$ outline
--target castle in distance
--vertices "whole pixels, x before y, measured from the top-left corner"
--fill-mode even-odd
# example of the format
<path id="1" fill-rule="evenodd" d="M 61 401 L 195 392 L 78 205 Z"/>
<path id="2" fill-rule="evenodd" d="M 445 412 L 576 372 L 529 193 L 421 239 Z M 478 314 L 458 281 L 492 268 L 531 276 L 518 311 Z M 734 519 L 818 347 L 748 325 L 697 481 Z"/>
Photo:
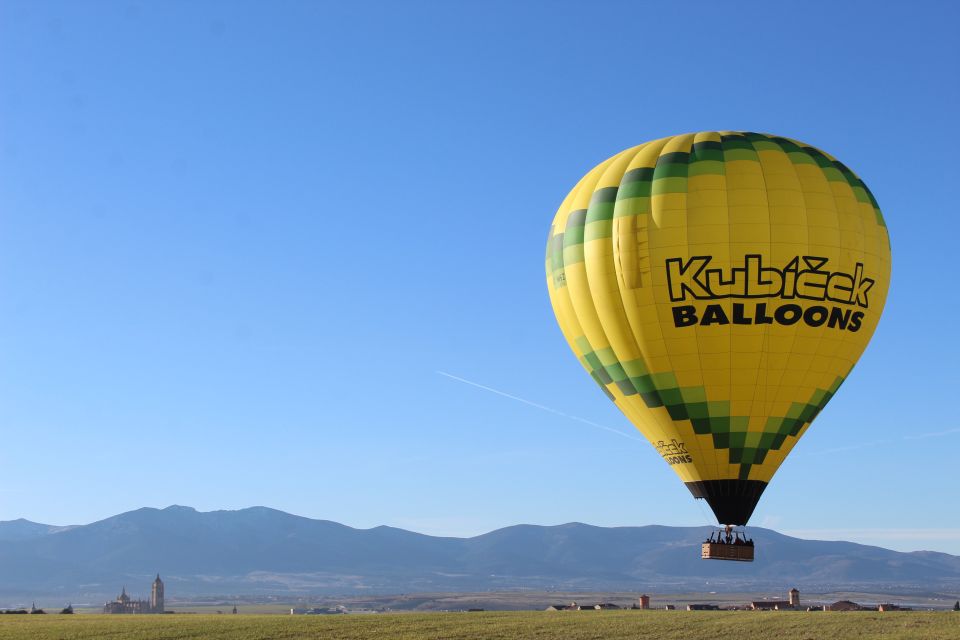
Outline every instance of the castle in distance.
<path id="1" fill-rule="evenodd" d="M 124 585 L 121 593 L 114 601 L 105 603 L 103 612 L 109 614 L 165 613 L 164 598 L 164 585 L 158 573 L 152 584 L 150 600 L 132 600 L 126 593 Z"/>

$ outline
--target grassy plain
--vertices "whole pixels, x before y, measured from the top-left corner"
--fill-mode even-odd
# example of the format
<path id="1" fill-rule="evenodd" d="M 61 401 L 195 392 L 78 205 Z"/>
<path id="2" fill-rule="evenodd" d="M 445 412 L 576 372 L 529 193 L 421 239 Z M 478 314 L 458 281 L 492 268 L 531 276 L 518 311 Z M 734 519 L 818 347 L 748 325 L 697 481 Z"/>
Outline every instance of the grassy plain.
<path id="1" fill-rule="evenodd" d="M 0 615 L 0 640 L 90 640 L 104 638 L 146 640 L 228 639 L 233 640 L 301 639 L 358 640 L 379 639 L 418 640 L 523 640 L 527 639 L 598 640 L 649 638 L 668 640 L 715 640 L 720 637 L 741 640 L 901 639 L 906 640 L 955 640 L 960 637 L 960 614 L 951 612 L 780 612 L 590 611 L 582 612 L 497 612 L 312 616 L 178 614 L 159 616 L 55 615 Z"/>

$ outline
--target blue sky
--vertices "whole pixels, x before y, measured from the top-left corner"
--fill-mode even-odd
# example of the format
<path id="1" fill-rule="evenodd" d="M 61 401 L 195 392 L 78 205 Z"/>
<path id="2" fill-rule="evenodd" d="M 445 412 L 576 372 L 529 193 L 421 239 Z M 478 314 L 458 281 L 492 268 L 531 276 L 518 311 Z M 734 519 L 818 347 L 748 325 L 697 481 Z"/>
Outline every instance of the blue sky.
<path id="1" fill-rule="evenodd" d="M 546 295 L 542 259 L 547 227 L 560 200 L 585 171 L 623 148 L 665 135 L 710 129 L 746 129 L 797 138 L 833 153 L 860 174 L 878 198 L 889 225 L 895 257 L 891 293 L 879 330 L 856 370 L 791 455 L 761 501 L 751 523 L 809 535 L 960 554 L 957 390 L 956 201 L 958 114 L 958 9 L 951 3 L 635 3 L 7 2 L 0 4 L 0 344 L 0 520 L 21 517 L 54 524 L 85 523 L 140 506 L 190 505 L 202 510 L 264 505 L 361 527 L 389 524 L 429 533 L 467 536 L 514 523 L 707 524 L 712 518 L 584 373 L 560 336 Z"/>

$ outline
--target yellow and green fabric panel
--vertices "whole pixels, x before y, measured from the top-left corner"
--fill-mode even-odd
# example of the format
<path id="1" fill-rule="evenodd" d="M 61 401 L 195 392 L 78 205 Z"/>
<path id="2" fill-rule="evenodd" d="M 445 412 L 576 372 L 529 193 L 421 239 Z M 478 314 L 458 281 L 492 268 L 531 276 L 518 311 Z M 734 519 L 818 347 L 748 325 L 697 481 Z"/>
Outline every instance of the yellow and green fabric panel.
<path id="1" fill-rule="evenodd" d="M 814 147 L 782 137 L 748 132 L 705 132 L 665 138 L 628 149 L 595 167 L 573 188 L 556 213 L 548 238 L 546 260 L 548 290 L 557 319 L 569 345 L 594 380 L 656 448 L 696 496 L 707 499 L 722 524 L 745 524 L 762 492 L 789 451 L 846 378 L 874 332 L 887 295 L 891 262 L 889 238 L 879 207 L 866 185 L 841 162 Z"/>

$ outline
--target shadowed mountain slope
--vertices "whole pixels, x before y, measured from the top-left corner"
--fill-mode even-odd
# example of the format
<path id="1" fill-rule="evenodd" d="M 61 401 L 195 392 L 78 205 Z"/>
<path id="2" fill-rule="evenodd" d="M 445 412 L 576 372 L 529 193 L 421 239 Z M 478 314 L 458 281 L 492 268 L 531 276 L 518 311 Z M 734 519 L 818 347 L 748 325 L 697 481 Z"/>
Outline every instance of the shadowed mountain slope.
<path id="1" fill-rule="evenodd" d="M 750 530 L 756 542 L 756 563 L 715 562 L 699 560 L 699 545 L 710 528 L 650 526 L 606 528 L 577 523 L 554 526 L 516 525 L 471 538 L 434 537 L 385 526 L 359 530 L 330 521 L 310 519 L 263 507 L 229 511 L 198 512 L 190 507 L 173 506 L 160 510 L 146 507 L 83 526 L 56 527 L 20 520 L 0 523 L 0 595 L 4 600 L 41 593 L 75 600 L 113 597 L 123 583 L 135 594 L 144 595 L 155 572 L 163 574 L 170 596 L 213 594 L 373 593 L 515 589 L 703 590 L 781 587 L 786 583 L 816 590 L 852 589 L 947 590 L 960 588 L 960 557 L 931 552 L 904 553 L 852 543 L 802 540 L 757 527 Z"/>

